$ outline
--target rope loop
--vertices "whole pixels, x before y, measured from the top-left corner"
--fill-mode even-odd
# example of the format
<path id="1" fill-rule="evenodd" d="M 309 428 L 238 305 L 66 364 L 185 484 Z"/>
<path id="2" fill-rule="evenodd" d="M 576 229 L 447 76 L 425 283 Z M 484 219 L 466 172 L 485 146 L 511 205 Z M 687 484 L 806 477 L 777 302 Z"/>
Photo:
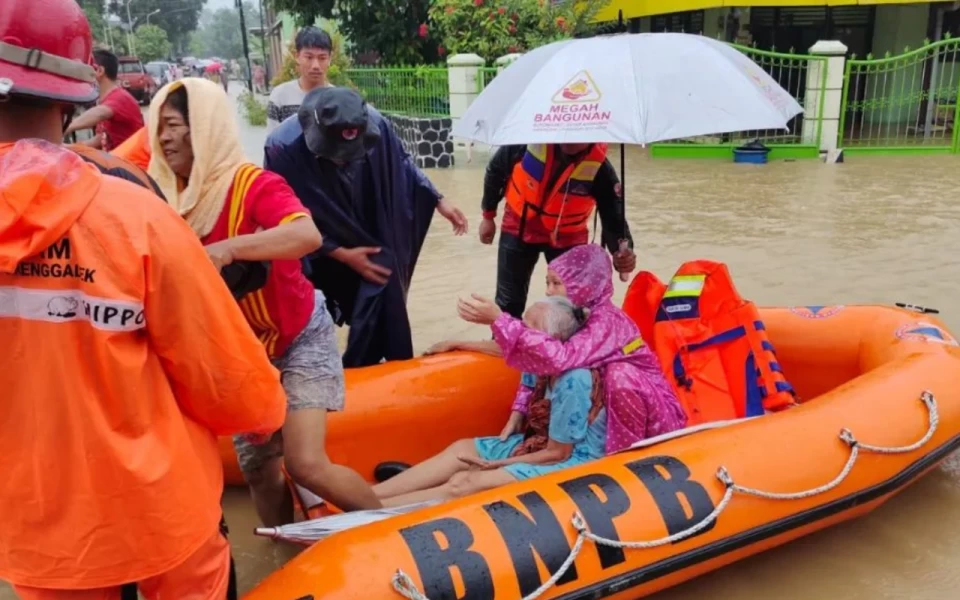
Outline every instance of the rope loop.
<path id="1" fill-rule="evenodd" d="M 921 439 L 910 445 L 898 447 L 883 447 L 860 443 L 848 428 L 841 429 L 839 437 L 850 449 L 849 457 L 837 476 L 825 484 L 815 488 L 798 492 L 769 492 L 737 485 L 725 466 L 718 467 L 716 477 L 725 489 L 723 496 L 711 513 L 687 529 L 662 538 L 646 541 L 624 541 L 605 538 L 590 532 L 582 514 L 578 511 L 573 514 L 571 522 L 577 536 L 569 555 L 556 572 L 539 587 L 521 600 L 536 600 L 558 582 L 572 565 L 579 554 L 586 539 L 598 545 L 623 549 L 647 549 L 674 543 L 695 535 L 718 519 L 728 505 L 735 493 L 771 500 L 799 500 L 823 494 L 841 485 L 849 475 L 862 451 L 880 454 L 901 454 L 915 451 L 931 440 L 938 426 L 939 418 L 935 396 L 929 391 L 923 391 L 919 400 L 928 408 L 928 427 Z M 391 580 L 394 590 L 409 600 L 431 600 L 418 590 L 411 578 L 399 568 Z"/>

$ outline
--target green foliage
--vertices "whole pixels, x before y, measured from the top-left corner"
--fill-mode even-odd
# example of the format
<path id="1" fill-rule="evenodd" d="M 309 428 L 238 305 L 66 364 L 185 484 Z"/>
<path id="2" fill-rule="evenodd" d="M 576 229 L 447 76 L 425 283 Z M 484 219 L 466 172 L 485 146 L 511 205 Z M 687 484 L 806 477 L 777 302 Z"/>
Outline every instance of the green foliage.
<path id="1" fill-rule="evenodd" d="M 333 84 L 339 86 L 353 86 L 346 72 L 351 66 L 351 60 L 345 52 L 345 40 L 343 34 L 335 27 L 329 25 L 324 28 L 331 36 L 333 43 L 333 49 L 330 66 L 327 75 L 329 81 Z M 298 78 L 295 49 L 293 42 L 291 41 L 284 56 L 283 62 L 280 70 L 271 81 L 272 86 Z"/>
<path id="2" fill-rule="evenodd" d="M 239 10 L 233 8 L 221 8 L 214 12 L 205 10 L 200 18 L 198 30 L 189 39 L 189 50 L 195 57 L 218 57 L 228 59 L 240 59 L 244 58 Z M 252 2 L 246 1 L 244 5 L 244 17 L 248 28 L 255 24 L 259 25 L 260 14 Z M 248 35 L 248 42 L 252 56 L 262 50 L 259 36 Z"/>
<path id="3" fill-rule="evenodd" d="M 412 67 L 360 68 L 351 70 L 350 75 L 358 90 L 363 97 L 380 111 L 411 116 L 449 116 L 448 70 L 443 67 Z"/>
<path id="4" fill-rule="evenodd" d="M 168 38 L 176 49 L 183 52 L 186 48 L 190 33 L 196 30 L 203 7 L 207 0 L 177 0 L 173 3 L 169 0 L 132 0 L 129 5 L 129 13 L 134 29 L 148 23 L 147 18 L 149 14 L 149 24 L 158 26 L 167 32 Z M 127 4 L 120 0 L 110 0 L 108 4 L 110 14 L 117 15 L 123 22 L 127 24 Z M 100 0 L 86 0 L 90 5 Z"/>
<path id="5" fill-rule="evenodd" d="M 430 9 L 430 19 L 433 29 L 429 34 L 439 40 L 441 53 L 476 53 L 490 62 L 506 54 L 525 51 L 552 42 L 573 37 L 589 30 L 595 17 L 610 0 L 584 0 L 555 3 L 542 0 L 435 0 Z"/>
<path id="6" fill-rule="evenodd" d="M 420 25 L 427 22 L 430 0 L 272 0 L 274 8 L 291 13 L 301 25 L 314 23 L 320 17 L 338 20 L 344 34 L 350 40 L 353 57 L 360 63 L 371 64 L 379 62 L 420 64 L 436 62 L 439 57 L 435 41 L 429 36 L 423 37 L 419 35 Z"/>
<path id="7" fill-rule="evenodd" d="M 168 39 L 166 31 L 155 25 L 143 25 L 135 30 L 135 44 L 138 56 L 144 63 L 169 57 L 171 49 L 171 45 Z"/>
<path id="8" fill-rule="evenodd" d="M 248 91 L 244 91 L 240 97 L 240 105 L 243 111 L 247 121 L 252 126 L 266 126 L 267 122 L 267 110 L 265 105 L 252 94 Z"/>

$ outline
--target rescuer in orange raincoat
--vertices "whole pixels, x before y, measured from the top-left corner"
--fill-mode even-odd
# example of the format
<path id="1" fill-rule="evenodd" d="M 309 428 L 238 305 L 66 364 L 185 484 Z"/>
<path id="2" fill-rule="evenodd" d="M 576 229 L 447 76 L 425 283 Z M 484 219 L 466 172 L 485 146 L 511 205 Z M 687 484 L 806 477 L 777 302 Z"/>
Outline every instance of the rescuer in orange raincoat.
<path id="1" fill-rule="evenodd" d="M 130 182 L 107 176 L 61 145 L 65 113 L 95 98 L 90 28 L 74 0 L 4 0 L 0 5 L 0 339 L 5 347 L 0 378 L 0 472 L 4 476 L 0 522 L 0 579 L 9 581 L 24 600 L 99 600 L 119 597 L 122 585 L 135 582 L 146 599 L 220 600 L 226 597 L 230 571 L 229 546 L 220 529 L 223 478 L 216 436 L 243 432 L 272 433 L 284 423 L 285 401 L 278 374 L 189 226 L 157 196 Z"/>

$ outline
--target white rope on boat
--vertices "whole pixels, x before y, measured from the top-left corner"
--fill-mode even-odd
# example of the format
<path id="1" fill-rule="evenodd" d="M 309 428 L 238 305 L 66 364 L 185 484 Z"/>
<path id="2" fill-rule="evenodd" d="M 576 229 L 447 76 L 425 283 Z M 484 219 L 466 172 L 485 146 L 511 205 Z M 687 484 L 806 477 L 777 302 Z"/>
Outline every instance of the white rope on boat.
<path id="1" fill-rule="evenodd" d="M 735 493 L 772 500 L 799 500 L 823 494 L 841 485 L 851 472 L 861 452 L 890 455 L 908 453 L 919 449 L 931 440 L 939 424 L 939 416 L 934 395 L 927 390 L 920 395 L 920 400 L 928 410 L 928 427 L 925 434 L 917 441 L 910 445 L 897 447 L 885 447 L 866 444 L 858 441 L 850 430 L 845 428 L 840 431 L 839 438 L 850 447 L 850 456 L 837 476 L 825 484 L 818 487 L 797 492 L 768 492 L 738 485 L 722 465 L 718 470 L 716 476 L 725 487 L 724 495 L 713 511 L 703 519 L 687 529 L 659 539 L 646 541 L 622 541 L 601 537 L 589 531 L 582 515 L 578 512 L 573 515 L 572 524 L 577 533 L 577 538 L 567 558 L 553 575 L 539 587 L 520 600 L 536 600 L 558 582 L 574 562 L 581 550 L 585 540 L 589 540 L 598 545 L 624 549 L 648 549 L 671 544 L 695 535 L 716 521 L 729 504 Z M 419 590 L 414 582 L 402 569 L 398 569 L 392 579 L 393 589 L 408 600 L 431 600 Z"/>

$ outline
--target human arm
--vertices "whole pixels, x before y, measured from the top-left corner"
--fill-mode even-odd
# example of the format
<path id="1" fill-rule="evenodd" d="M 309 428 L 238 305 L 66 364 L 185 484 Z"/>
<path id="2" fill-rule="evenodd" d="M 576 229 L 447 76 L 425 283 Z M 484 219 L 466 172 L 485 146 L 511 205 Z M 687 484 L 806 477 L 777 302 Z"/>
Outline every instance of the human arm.
<path id="1" fill-rule="evenodd" d="M 586 439 L 589 426 L 589 416 L 592 404 L 591 394 L 593 386 L 593 377 L 590 371 L 583 369 L 577 369 L 565 373 L 554 381 L 550 403 L 550 419 L 548 427 L 548 443 L 542 450 L 497 461 L 490 461 L 488 469 L 519 463 L 547 465 L 565 461 L 570 458 L 574 447 Z"/>
<path id="2" fill-rule="evenodd" d="M 523 145 L 501 146 L 491 158 L 485 172 L 481 207 L 485 218 L 493 219 L 496 215 L 498 205 L 504 197 L 508 183 L 515 165 L 522 157 L 527 147 Z"/>
<path id="3" fill-rule="evenodd" d="M 521 320 L 503 312 L 491 325 L 495 340 L 501 348 L 505 360 L 509 366 L 538 375 L 554 375 L 600 362 L 612 357 L 615 353 L 623 350 L 608 342 L 616 337 L 615 332 L 610 330 L 605 321 L 594 318 L 589 318 L 583 328 L 565 343 L 545 333 L 526 326 Z M 599 340 L 599 346 L 593 340 Z"/>
<path id="4" fill-rule="evenodd" d="M 185 221 L 169 208 L 163 207 L 146 221 L 150 252 L 144 259 L 146 273 L 145 320 L 151 347 L 158 356 L 179 405 L 185 414 L 217 435 L 244 433 L 270 434 L 282 427 L 287 408 L 279 373 L 270 363 L 263 346 L 256 337 L 223 281 L 210 261 L 205 259 L 204 249 Z M 143 202 L 160 203 L 145 191 Z"/>
<path id="5" fill-rule="evenodd" d="M 597 205 L 597 209 L 602 228 L 601 240 L 603 244 L 613 256 L 614 268 L 621 273 L 630 273 L 635 269 L 636 265 L 632 235 L 624 218 L 623 203 L 623 190 L 612 164 L 607 160 L 601 166 L 594 183 L 594 192 Z"/>
<path id="6" fill-rule="evenodd" d="M 256 178 L 246 196 L 245 205 L 258 229 L 255 233 L 236 236 L 207 246 L 208 253 L 217 265 L 222 267 L 236 260 L 253 261 L 288 260 L 298 260 L 321 247 L 322 238 L 309 213 L 282 178 L 273 173 L 261 172 Z"/>
<path id="7" fill-rule="evenodd" d="M 109 103 L 102 103 L 86 111 L 74 119 L 64 132 L 65 136 L 80 130 L 95 128 L 98 124 L 113 117 L 114 115 L 114 110 Z"/>
<path id="8" fill-rule="evenodd" d="M 267 132 L 268 134 L 278 127 L 281 121 L 281 112 L 279 106 L 274 101 L 272 94 L 267 106 Z"/>
<path id="9" fill-rule="evenodd" d="M 476 352 L 498 357 L 502 356 L 499 346 L 493 340 L 471 341 L 446 340 L 433 345 L 424 354 L 429 355 L 458 351 L 465 351 Z"/>

